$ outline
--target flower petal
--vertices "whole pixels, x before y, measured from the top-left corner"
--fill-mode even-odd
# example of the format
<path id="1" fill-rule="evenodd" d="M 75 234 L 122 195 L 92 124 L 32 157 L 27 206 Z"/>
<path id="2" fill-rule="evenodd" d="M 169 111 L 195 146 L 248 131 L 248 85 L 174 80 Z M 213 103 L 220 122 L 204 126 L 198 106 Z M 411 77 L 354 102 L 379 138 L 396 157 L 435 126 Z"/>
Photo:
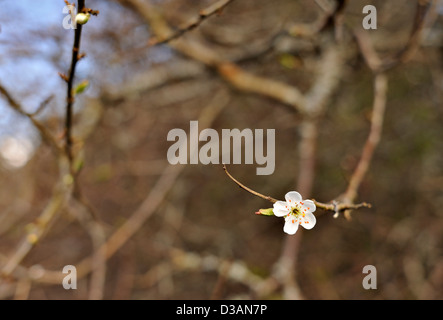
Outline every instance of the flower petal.
<path id="1" fill-rule="evenodd" d="M 285 224 L 283 230 L 286 233 L 292 235 L 296 233 L 298 229 L 299 223 L 299 221 L 292 215 L 285 218 Z"/>
<path id="2" fill-rule="evenodd" d="M 292 206 L 293 206 L 297 203 L 301 201 L 302 201 L 302 197 L 298 192 L 294 191 L 289 191 L 285 196 L 285 198 L 286 202 Z"/>
<path id="3" fill-rule="evenodd" d="M 300 216 L 301 224 L 305 229 L 311 229 L 315 226 L 316 222 L 316 218 L 313 213 L 307 212 L 309 213 L 305 213 L 304 216 Z"/>
<path id="4" fill-rule="evenodd" d="M 282 217 L 287 215 L 290 213 L 290 209 L 289 205 L 285 202 L 281 201 L 278 201 L 273 204 L 274 210 L 274 215 L 278 217 Z"/>
<path id="5" fill-rule="evenodd" d="M 313 201 L 309 200 L 303 200 L 302 211 L 304 211 L 304 209 L 308 209 L 306 210 L 310 212 L 315 212 L 316 208 L 315 203 Z"/>

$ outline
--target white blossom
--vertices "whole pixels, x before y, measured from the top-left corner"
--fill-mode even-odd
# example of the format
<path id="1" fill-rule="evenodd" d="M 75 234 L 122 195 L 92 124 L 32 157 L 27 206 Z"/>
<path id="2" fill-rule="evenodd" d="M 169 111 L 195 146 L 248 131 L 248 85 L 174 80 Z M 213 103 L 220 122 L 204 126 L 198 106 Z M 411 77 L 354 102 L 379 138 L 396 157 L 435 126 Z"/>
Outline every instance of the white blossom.
<path id="1" fill-rule="evenodd" d="M 285 201 L 278 201 L 274 203 L 273 207 L 274 207 L 273 211 L 275 216 L 285 218 L 284 232 L 292 235 L 296 233 L 300 224 L 302 226 L 306 229 L 312 229 L 316 223 L 316 219 L 313 213 L 316 209 L 314 202 L 310 200 L 303 200 L 301 195 L 297 192 L 293 191 L 289 191 L 285 196 Z"/>

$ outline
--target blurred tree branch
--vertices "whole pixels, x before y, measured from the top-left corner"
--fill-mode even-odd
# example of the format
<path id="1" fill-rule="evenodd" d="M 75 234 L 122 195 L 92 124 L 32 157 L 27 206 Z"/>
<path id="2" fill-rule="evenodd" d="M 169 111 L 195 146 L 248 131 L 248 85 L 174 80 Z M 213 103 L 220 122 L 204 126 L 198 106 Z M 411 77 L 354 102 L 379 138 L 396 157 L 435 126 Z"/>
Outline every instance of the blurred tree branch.
<path id="1" fill-rule="evenodd" d="M 57 140 L 49 130 L 39 121 L 35 118 L 35 114 L 27 113 L 20 103 L 15 100 L 6 88 L 0 83 L 0 92 L 6 99 L 11 107 L 20 114 L 28 118 L 31 122 L 39 134 L 43 141 L 47 143 L 55 150 L 56 154 L 61 154 L 63 151 Z M 39 110 L 43 108 L 45 104 L 50 100 L 46 99 L 39 108 Z"/>
<path id="2" fill-rule="evenodd" d="M 369 134 L 362 151 L 360 160 L 352 175 L 345 193 L 340 198 L 346 203 L 352 203 L 356 197 L 358 189 L 362 182 L 367 172 L 376 147 L 380 142 L 386 105 L 388 86 L 388 81 L 387 72 L 402 63 L 406 63 L 415 54 L 419 47 L 425 21 L 428 12 L 431 7 L 432 0 L 418 0 L 417 3 L 413 27 L 408 41 L 404 48 L 392 56 L 384 59 L 380 58 L 373 47 L 366 33 L 354 29 L 354 35 L 359 46 L 360 52 L 364 58 L 368 66 L 374 75 L 374 96 L 372 109 L 371 126 Z M 345 217 L 350 219 L 350 210 L 345 210 Z"/>
<path id="3" fill-rule="evenodd" d="M 73 46 L 72 51 L 72 57 L 71 64 L 68 76 L 64 78 L 67 83 L 67 102 L 66 107 L 65 130 L 66 153 L 70 161 L 74 160 L 73 159 L 72 150 L 72 123 L 74 98 L 74 94 L 73 90 L 75 73 L 77 64 L 79 60 L 84 56 L 80 54 L 80 47 L 83 24 L 76 24 L 75 34 Z M 77 11 L 78 13 L 82 12 L 85 7 L 85 0 L 78 0 L 78 4 Z"/>
<path id="4" fill-rule="evenodd" d="M 401 64 L 408 62 L 415 54 L 420 46 L 423 32 L 427 17 L 432 6 L 433 0 L 417 0 L 414 20 L 410 35 L 407 42 L 402 49 L 395 53 L 384 58 L 380 58 L 371 44 L 366 32 L 358 29 L 354 29 L 353 32 L 359 46 L 360 52 L 364 58 L 368 66 L 372 71 L 375 74 L 386 72 Z"/>
<path id="5" fill-rule="evenodd" d="M 154 45 L 163 44 L 178 38 L 190 31 L 196 28 L 205 20 L 215 14 L 220 14 L 225 7 L 235 0 L 220 0 L 208 7 L 209 8 L 202 9 L 197 17 L 195 17 L 188 22 L 187 22 L 185 26 L 181 27 L 175 32 L 170 35 L 170 36 L 162 38 L 153 38 L 149 41 L 149 45 Z"/>
<path id="6" fill-rule="evenodd" d="M 59 181 L 54 189 L 51 199 L 35 222 L 29 225 L 28 233 L 22 240 L 1 270 L 1 276 L 9 276 L 27 255 L 35 245 L 48 231 L 57 215 L 66 204 L 73 190 L 73 185 L 70 173 L 68 162 L 66 158 L 60 156 L 58 161 L 59 165 L 60 175 Z"/>
<path id="7" fill-rule="evenodd" d="M 0 273 L 4 276 L 9 276 L 31 250 L 37 242 L 47 231 L 56 215 L 60 210 L 69 196 L 72 190 L 72 184 L 66 158 L 63 150 L 59 145 L 56 139 L 49 130 L 32 115 L 24 111 L 23 107 L 18 103 L 4 87 L 0 84 L 0 91 L 6 98 L 13 109 L 30 119 L 32 123 L 44 141 L 46 141 L 55 150 L 58 161 L 60 178 L 55 188 L 51 199 L 34 224 L 30 224 L 30 229 L 13 254 L 6 264 L 2 268 Z"/>
<path id="8" fill-rule="evenodd" d="M 133 212 L 128 220 L 109 237 L 106 241 L 95 253 L 103 256 L 107 259 L 111 257 L 136 233 L 158 208 L 164 200 L 169 192 L 174 186 L 178 177 L 185 167 L 183 166 L 173 166 L 169 165 L 164 170 L 154 186 L 150 191 L 147 196 L 137 209 Z M 200 127 L 209 127 L 228 103 L 231 98 L 225 88 L 221 88 L 214 96 L 214 99 L 206 106 L 202 110 L 198 119 Z M 78 273 L 78 277 L 82 277 L 92 271 L 92 261 L 91 257 L 87 257 L 77 264 Z"/>
<path id="9" fill-rule="evenodd" d="M 53 190 L 50 200 L 34 223 L 29 224 L 27 233 L 8 259 L 4 263 L 0 271 L 2 277 L 10 277 L 32 249 L 50 229 L 59 213 L 64 209 L 70 209 L 75 212 L 77 217 L 83 224 L 90 235 L 94 247 L 99 247 L 105 240 L 104 232 L 99 223 L 94 220 L 95 216 L 92 209 L 81 196 L 80 189 L 75 177 L 79 173 L 81 166 L 73 167 L 72 140 L 72 109 L 74 101 L 74 95 L 73 88 L 76 64 L 84 56 L 79 54 L 82 25 L 77 24 L 72 52 L 72 58 L 69 76 L 60 75 L 67 83 L 67 97 L 65 131 L 66 145 L 64 149 L 58 141 L 44 125 L 35 119 L 35 115 L 49 102 L 50 98 L 46 99 L 33 114 L 25 112 L 23 107 L 15 100 L 5 87 L 0 84 L 0 92 L 6 99 L 12 108 L 29 119 L 44 141 L 53 147 L 58 165 L 58 180 Z M 106 266 L 105 261 L 98 250 L 93 256 L 94 265 L 90 295 L 90 299 L 102 299 Z M 99 12 L 85 8 L 85 0 L 78 0 L 78 12 L 85 10 L 95 15 Z M 28 278 L 19 279 L 18 288 L 23 287 L 19 284 L 26 284 Z M 91 132 L 83 132 L 84 138 Z"/>
<path id="10" fill-rule="evenodd" d="M 190 37 L 186 39 L 177 38 L 170 46 L 187 56 L 215 69 L 225 80 L 239 90 L 256 93 L 262 95 L 267 96 L 290 106 L 294 108 L 298 111 L 303 112 L 305 107 L 302 93 L 295 87 L 279 81 L 255 75 L 243 69 L 232 62 L 226 60 L 213 49 L 205 45 Z M 142 2 L 138 0 L 120 0 L 121 3 L 128 4 L 139 12 L 142 16 L 153 29 L 154 33 L 160 38 L 168 36 L 172 31 L 157 8 L 146 2 Z"/>
<path id="11" fill-rule="evenodd" d="M 374 99 L 372 111 L 371 126 L 370 131 L 362 152 L 360 160 L 352 175 L 347 188 L 343 196 L 339 197 L 346 203 L 353 203 L 353 202 L 357 195 L 357 191 L 367 172 L 373 156 L 376 147 L 380 141 L 386 104 L 386 98 L 388 87 L 388 82 L 387 75 L 383 73 L 375 74 L 374 85 Z M 345 217 L 350 219 L 350 210 L 345 210 Z"/>

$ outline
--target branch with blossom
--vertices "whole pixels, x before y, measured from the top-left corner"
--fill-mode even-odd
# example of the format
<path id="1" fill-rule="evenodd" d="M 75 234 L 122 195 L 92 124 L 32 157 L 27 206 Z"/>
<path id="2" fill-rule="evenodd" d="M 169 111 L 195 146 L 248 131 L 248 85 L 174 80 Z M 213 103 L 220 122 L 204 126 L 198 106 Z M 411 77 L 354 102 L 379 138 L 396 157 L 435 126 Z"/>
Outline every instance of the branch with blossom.
<path id="1" fill-rule="evenodd" d="M 225 164 L 223 164 L 223 168 L 228 177 L 238 185 L 242 189 L 256 196 L 273 203 L 273 208 L 265 209 L 260 209 L 255 213 L 259 215 L 274 215 L 278 217 L 285 217 L 285 222 L 284 231 L 289 234 L 295 234 L 300 224 L 306 229 L 310 229 L 314 227 L 316 223 L 316 219 L 313 213 L 318 208 L 328 211 L 334 212 L 335 215 L 346 210 L 350 210 L 364 208 L 371 208 L 371 204 L 364 202 L 358 204 L 342 203 L 336 200 L 331 201 L 331 203 L 324 203 L 313 200 L 303 200 L 301 194 L 295 191 L 288 192 L 285 196 L 285 201 L 281 201 L 269 196 L 264 195 L 242 184 L 229 173 Z"/>

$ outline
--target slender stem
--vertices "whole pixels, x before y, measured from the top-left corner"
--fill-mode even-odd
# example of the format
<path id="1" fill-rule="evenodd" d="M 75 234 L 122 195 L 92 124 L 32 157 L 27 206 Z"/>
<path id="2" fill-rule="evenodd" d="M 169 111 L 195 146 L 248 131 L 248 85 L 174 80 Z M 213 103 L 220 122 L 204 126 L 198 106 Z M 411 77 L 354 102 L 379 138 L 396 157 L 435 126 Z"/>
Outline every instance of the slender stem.
<path id="1" fill-rule="evenodd" d="M 387 77 L 385 73 L 375 75 L 374 86 L 374 98 L 370 132 L 367 139 L 362 152 L 361 158 L 351 178 L 347 189 L 344 196 L 345 202 L 353 202 L 357 194 L 357 191 L 363 180 L 367 172 L 375 150 L 380 140 L 382 131 L 383 121 L 386 105 L 386 99 L 388 83 Z"/>
<path id="2" fill-rule="evenodd" d="M 225 164 L 223 164 L 223 168 L 225 172 L 231 180 L 232 180 L 241 188 L 251 193 L 252 194 L 265 200 L 267 200 L 273 203 L 279 201 L 269 196 L 266 196 L 247 187 L 234 178 L 228 171 Z"/>
<path id="3" fill-rule="evenodd" d="M 3 95 L 7 100 L 10 106 L 16 111 L 22 115 L 26 117 L 31 121 L 35 128 L 39 133 L 42 139 L 50 145 L 55 150 L 58 155 L 62 153 L 63 151 L 57 140 L 47 128 L 39 121 L 35 118 L 35 114 L 36 114 L 38 110 L 32 114 L 26 112 L 21 104 L 16 100 L 12 96 L 6 88 L 0 83 L 0 95 Z M 48 98 L 42 102 L 43 107 L 48 102 Z M 39 109 L 43 108 L 41 106 Z"/>
<path id="4" fill-rule="evenodd" d="M 82 31 L 82 25 L 77 23 L 75 31 L 74 44 L 73 44 L 71 65 L 67 81 L 67 100 L 66 113 L 65 130 L 66 152 L 69 159 L 71 162 L 73 157 L 72 152 L 72 125 L 74 97 L 73 94 L 73 86 L 77 62 L 79 61 L 79 56 L 80 46 Z M 85 0 L 78 0 L 78 7 L 77 12 L 80 13 L 85 7 Z"/>
<path id="5" fill-rule="evenodd" d="M 196 28 L 205 20 L 213 15 L 218 13 L 222 11 L 227 5 L 235 0 L 220 0 L 209 7 L 200 11 L 198 16 L 193 19 L 189 22 L 188 22 L 186 26 L 180 28 L 169 36 L 164 38 L 153 38 L 148 44 L 153 45 L 163 44 L 178 38 L 190 31 Z"/>
<path id="6" fill-rule="evenodd" d="M 328 211 L 335 212 L 333 213 L 340 212 L 346 210 L 353 209 L 357 209 L 365 207 L 370 209 L 372 205 L 365 202 L 357 204 L 344 203 L 340 203 L 335 200 L 330 203 L 325 203 L 319 202 L 313 199 L 312 201 L 315 203 L 316 207 Z M 228 177 L 238 185 L 242 189 L 258 197 L 273 203 L 280 201 L 272 197 L 264 195 L 246 186 L 233 177 L 229 172 L 225 164 L 223 164 L 223 168 Z M 303 190 L 307 191 L 307 188 L 303 188 Z"/>

